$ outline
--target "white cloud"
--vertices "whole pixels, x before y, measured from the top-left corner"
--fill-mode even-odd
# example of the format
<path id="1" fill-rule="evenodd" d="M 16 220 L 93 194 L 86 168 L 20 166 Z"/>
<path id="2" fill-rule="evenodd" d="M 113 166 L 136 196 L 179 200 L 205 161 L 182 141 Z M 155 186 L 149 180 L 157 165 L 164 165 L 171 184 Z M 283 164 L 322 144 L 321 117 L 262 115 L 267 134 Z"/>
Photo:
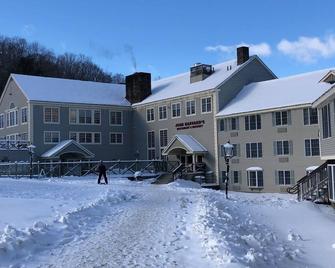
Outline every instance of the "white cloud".
<path id="1" fill-rule="evenodd" d="M 237 45 L 225 46 L 226 45 L 208 46 L 204 50 L 211 52 L 219 52 L 227 54 L 233 54 L 235 51 L 237 47 L 244 46 L 248 46 L 250 50 L 250 54 L 255 54 L 259 56 L 268 56 L 272 53 L 270 45 L 264 42 L 257 44 L 253 44 L 241 43 Z"/>
<path id="2" fill-rule="evenodd" d="M 316 62 L 321 58 L 330 58 L 335 56 L 335 35 L 329 35 L 322 39 L 318 37 L 303 37 L 305 36 L 300 37 L 295 41 L 289 41 L 286 39 L 281 40 L 277 45 L 277 49 L 284 54 L 289 56 L 300 62 L 307 63 L 312 63 Z"/>
<path id="3" fill-rule="evenodd" d="M 32 24 L 27 24 L 23 26 L 22 29 L 22 34 L 27 37 L 31 37 L 36 31 L 36 27 Z"/>

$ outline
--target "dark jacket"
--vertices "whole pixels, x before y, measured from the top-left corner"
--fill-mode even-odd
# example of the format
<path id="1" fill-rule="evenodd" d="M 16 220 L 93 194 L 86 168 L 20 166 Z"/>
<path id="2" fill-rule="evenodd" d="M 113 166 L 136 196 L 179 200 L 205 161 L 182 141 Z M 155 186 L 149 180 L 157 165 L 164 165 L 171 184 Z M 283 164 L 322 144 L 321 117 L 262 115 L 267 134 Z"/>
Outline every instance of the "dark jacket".
<path id="1" fill-rule="evenodd" d="M 104 164 L 100 164 L 97 169 L 99 173 L 105 173 L 106 171 L 106 166 Z"/>

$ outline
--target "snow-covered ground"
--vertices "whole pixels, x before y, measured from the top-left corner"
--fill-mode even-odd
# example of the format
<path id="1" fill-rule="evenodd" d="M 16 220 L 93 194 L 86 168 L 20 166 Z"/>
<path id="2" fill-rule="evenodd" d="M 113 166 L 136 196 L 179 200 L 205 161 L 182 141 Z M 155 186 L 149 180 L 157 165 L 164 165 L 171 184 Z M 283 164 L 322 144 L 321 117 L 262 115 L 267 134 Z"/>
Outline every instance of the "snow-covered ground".
<path id="1" fill-rule="evenodd" d="M 131 182 L 125 179 L 110 179 L 110 185 L 97 185 L 95 178 L 75 178 L 39 180 L 0 178 L 0 267 L 207 267 L 335 267 L 335 210 L 326 206 L 318 205 L 308 202 L 297 202 L 294 196 L 283 194 L 260 194 L 232 193 L 227 201 L 223 192 L 203 189 L 193 182 L 178 181 L 168 185 L 152 185 L 148 182 Z"/>

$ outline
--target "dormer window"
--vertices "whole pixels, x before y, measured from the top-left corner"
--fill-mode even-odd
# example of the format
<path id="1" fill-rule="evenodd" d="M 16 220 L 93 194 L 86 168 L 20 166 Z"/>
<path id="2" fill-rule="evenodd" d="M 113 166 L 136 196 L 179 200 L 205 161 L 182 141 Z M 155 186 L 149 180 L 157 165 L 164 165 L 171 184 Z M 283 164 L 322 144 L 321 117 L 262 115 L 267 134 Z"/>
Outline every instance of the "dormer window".
<path id="1" fill-rule="evenodd" d="M 320 81 L 321 82 L 325 82 L 330 84 L 334 84 L 335 82 L 335 70 L 332 70 L 328 72 Z"/>

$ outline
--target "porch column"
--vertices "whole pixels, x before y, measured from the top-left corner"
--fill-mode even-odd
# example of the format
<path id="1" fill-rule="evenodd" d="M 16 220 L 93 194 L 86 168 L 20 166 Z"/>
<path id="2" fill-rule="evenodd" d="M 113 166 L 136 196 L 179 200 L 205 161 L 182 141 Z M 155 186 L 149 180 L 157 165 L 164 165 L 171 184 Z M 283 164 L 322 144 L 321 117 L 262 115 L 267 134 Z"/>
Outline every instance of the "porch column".
<path id="1" fill-rule="evenodd" d="M 196 172 L 196 165 L 195 167 L 196 161 L 196 155 L 194 154 L 192 154 L 192 158 L 193 168 L 193 172 Z"/>

